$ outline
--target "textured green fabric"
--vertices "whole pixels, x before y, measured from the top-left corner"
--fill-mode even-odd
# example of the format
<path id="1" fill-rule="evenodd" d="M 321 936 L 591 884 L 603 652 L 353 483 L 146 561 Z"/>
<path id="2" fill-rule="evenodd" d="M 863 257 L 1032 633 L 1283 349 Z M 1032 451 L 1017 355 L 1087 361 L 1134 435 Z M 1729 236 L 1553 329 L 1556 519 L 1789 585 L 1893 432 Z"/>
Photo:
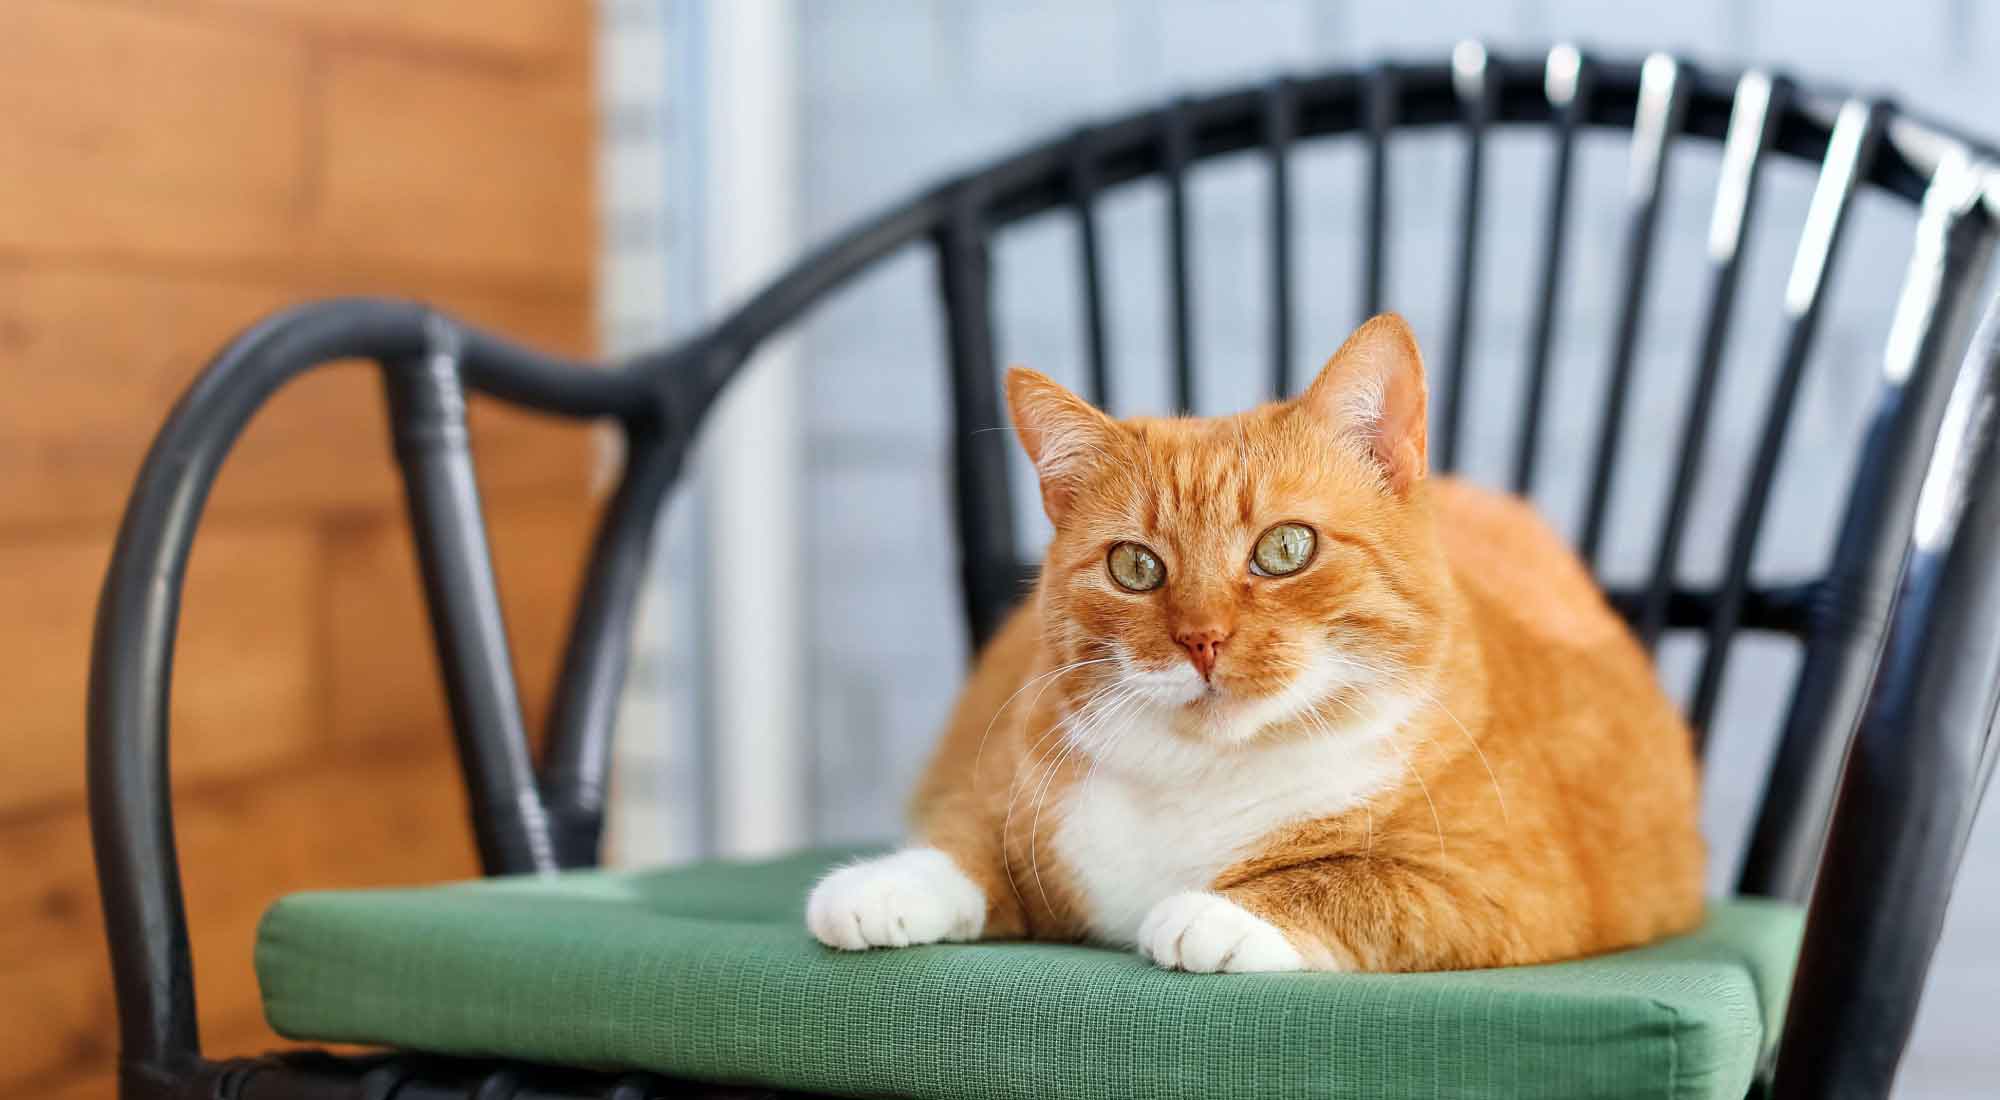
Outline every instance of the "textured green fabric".
<path id="1" fill-rule="evenodd" d="M 1230 1097 L 1703 1098 L 1743 1098 L 1761 1052 L 1774 1038 L 1801 923 L 1795 908 L 1741 901 L 1717 904 L 1699 933 L 1638 951 L 1551 966 L 1425 975 L 1190 975 L 1160 971 L 1128 953 L 1072 946 L 989 943 L 841 954 L 814 943 L 801 923 L 805 891 L 837 855 L 822 853 L 757 864 L 711 864 L 648 874 L 595 872 L 413 889 L 299 894 L 279 901 L 264 917 L 255 958 L 269 1020 L 287 1036 L 600 1067 L 640 1067 L 678 1076 L 874 1097 Z"/>

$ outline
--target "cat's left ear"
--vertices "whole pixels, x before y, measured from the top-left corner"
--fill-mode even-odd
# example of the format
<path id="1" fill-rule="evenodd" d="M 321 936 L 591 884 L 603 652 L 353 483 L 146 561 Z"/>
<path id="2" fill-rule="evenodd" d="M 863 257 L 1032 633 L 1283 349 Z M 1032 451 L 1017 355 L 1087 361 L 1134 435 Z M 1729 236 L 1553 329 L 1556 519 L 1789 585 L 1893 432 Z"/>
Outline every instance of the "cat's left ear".
<path id="1" fill-rule="evenodd" d="M 1427 387 L 1421 354 L 1409 326 L 1399 315 L 1388 313 L 1374 317 L 1357 329 L 1331 358 L 1297 404 L 1362 445 L 1380 467 L 1392 492 L 1402 497 L 1427 475 Z"/>

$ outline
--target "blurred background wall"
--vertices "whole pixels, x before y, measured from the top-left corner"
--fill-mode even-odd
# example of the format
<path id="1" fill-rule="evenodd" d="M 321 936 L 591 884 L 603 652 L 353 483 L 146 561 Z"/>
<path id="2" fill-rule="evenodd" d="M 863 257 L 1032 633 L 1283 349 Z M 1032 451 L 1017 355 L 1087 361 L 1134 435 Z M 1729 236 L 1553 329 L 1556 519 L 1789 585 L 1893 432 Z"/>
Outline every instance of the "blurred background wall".
<path id="1" fill-rule="evenodd" d="M 83 804 L 82 705 L 92 611 L 116 522 L 142 454 L 172 400 L 223 341 L 264 312 L 307 296 L 372 292 L 423 298 L 552 350 L 592 351 L 594 113 L 589 6 L 569 0 L 159 0 L 8 0 L 0 17 L 0 602 L 9 622 L 0 632 L 0 869 L 0 1096 L 109 1098 L 115 1030 Z M 257 1004 L 248 945 L 263 905 L 288 889 L 463 877 L 475 869 L 374 376 L 341 366 L 280 393 L 228 463 L 193 555 L 173 698 L 177 825 L 192 919 L 204 1042 L 218 1054 L 250 1053 L 274 1044 Z M 580 432 L 481 409 L 475 439 L 527 704 L 540 714 L 586 531 L 591 444 Z"/>

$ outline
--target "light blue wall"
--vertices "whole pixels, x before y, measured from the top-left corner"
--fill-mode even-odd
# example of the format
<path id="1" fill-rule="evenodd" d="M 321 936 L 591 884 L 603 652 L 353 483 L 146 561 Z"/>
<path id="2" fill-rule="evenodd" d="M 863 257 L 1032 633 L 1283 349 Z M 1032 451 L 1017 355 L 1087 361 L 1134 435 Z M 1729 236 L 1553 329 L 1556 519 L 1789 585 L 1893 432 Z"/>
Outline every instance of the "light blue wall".
<path id="1" fill-rule="evenodd" d="M 802 205 L 809 244 L 939 176 L 1079 122 L 1179 92 L 1392 56 L 1439 58 L 1464 36 L 1529 51 L 1560 39 L 1627 56 L 1662 47 L 1721 65 L 1766 64 L 1865 90 L 1894 89 L 1904 103 L 1979 131 L 2000 132 L 1984 108 L 2000 99 L 2000 12 L 1971 1 L 1906 4 L 1846 0 L 1628 4 L 1577 2 L 1107 2 L 844 0 L 801 4 Z M 827 837 L 881 837 L 898 826 L 902 801 L 964 672 L 947 502 L 945 391 L 929 259 L 913 253 L 819 312 L 808 329 L 814 730 L 822 763 L 819 818 Z M 1850 440 L 1876 380 L 1889 304 L 1908 254 L 1911 213 L 1872 199 L 1848 243 L 1779 484 L 1774 543 L 1758 564 L 1769 575 L 1814 568 L 1851 462 Z M 1192 183 L 1197 354 L 1209 379 L 1201 404 L 1215 411 L 1248 403 L 1264 373 L 1263 176 L 1247 161 L 1205 167 Z M 1588 408 L 1597 399 L 1622 232 L 1625 144 L 1605 135 L 1586 141 L 1555 395 L 1544 460 L 1553 477 L 1544 507 L 1559 523 L 1575 523 Z M 1989 1006 L 2000 984 L 2000 815 L 1991 815 L 1975 842 L 1904 1094 L 1988 1097 L 2000 1086 Z M 1690 549 L 1693 574 L 1712 573 L 1778 341 L 1777 302 L 1812 178 L 1796 167 L 1769 177 L 1746 277 L 1732 387 L 1724 395 Z M 1716 157 L 1700 149 L 1675 160 L 1633 404 L 1632 455 L 1663 454 L 1673 435 L 1706 289 L 1701 260 Z M 1547 143 L 1530 133 L 1493 141 L 1482 298 L 1473 357 L 1475 401 L 1504 401 L 1520 371 L 1532 304 Z M 1301 369 L 1328 354 L 1355 319 L 1359 158 L 1330 145 L 1299 156 L 1297 189 Z M 1127 411 L 1163 411 L 1167 354 L 1158 191 L 1141 189 L 1108 197 L 1103 208 L 1113 356 Z M 1455 235 L 1457 145 L 1441 135 L 1403 139 L 1394 154 L 1397 243 L 1388 304 L 1409 315 L 1433 351 L 1441 350 Z M 1074 380 L 1082 373 L 1069 225 L 1054 218 L 1010 236 L 997 255 L 1002 355 Z M 1709 782 L 1707 811 L 1720 882 L 1731 870 L 1794 659 L 1781 646 L 1754 644 L 1734 666 Z M 1661 463 L 1632 462 L 1609 546 L 1615 574 L 1636 575 L 1651 542 Z M 1476 432 L 1469 441 L 1475 464 L 1499 456 L 1505 438 Z M 1689 653 L 1669 647 L 1668 678 L 1685 688 Z M 1044 531 L 1026 493 L 1022 516 L 1029 532 Z"/>

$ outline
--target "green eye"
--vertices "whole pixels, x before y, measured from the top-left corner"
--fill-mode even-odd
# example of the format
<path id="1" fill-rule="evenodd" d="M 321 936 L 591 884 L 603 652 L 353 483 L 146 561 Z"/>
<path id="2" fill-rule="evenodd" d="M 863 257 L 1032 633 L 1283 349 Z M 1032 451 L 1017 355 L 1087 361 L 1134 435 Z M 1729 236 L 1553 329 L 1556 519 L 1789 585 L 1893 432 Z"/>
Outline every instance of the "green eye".
<path id="1" fill-rule="evenodd" d="M 1261 535 L 1256 543 L 1251 562 L 1252 571 L 1260 575 L 1277 577 L 1295 573 L 1309 562 L 1316 548 L 1316 535 L 1310 527 L 1293 522 L 1274 526 Z"/>
<path id="2" fill-rule="evenodd" d="M 1121 587 L 1134 592 L 1145 592 L 1159 587 L 1164 581 L 1164 566 L 1153 552 L 1135 543 L 1119 542 L 1110 549 L 1107 559 L 1108 572 Z"/>

